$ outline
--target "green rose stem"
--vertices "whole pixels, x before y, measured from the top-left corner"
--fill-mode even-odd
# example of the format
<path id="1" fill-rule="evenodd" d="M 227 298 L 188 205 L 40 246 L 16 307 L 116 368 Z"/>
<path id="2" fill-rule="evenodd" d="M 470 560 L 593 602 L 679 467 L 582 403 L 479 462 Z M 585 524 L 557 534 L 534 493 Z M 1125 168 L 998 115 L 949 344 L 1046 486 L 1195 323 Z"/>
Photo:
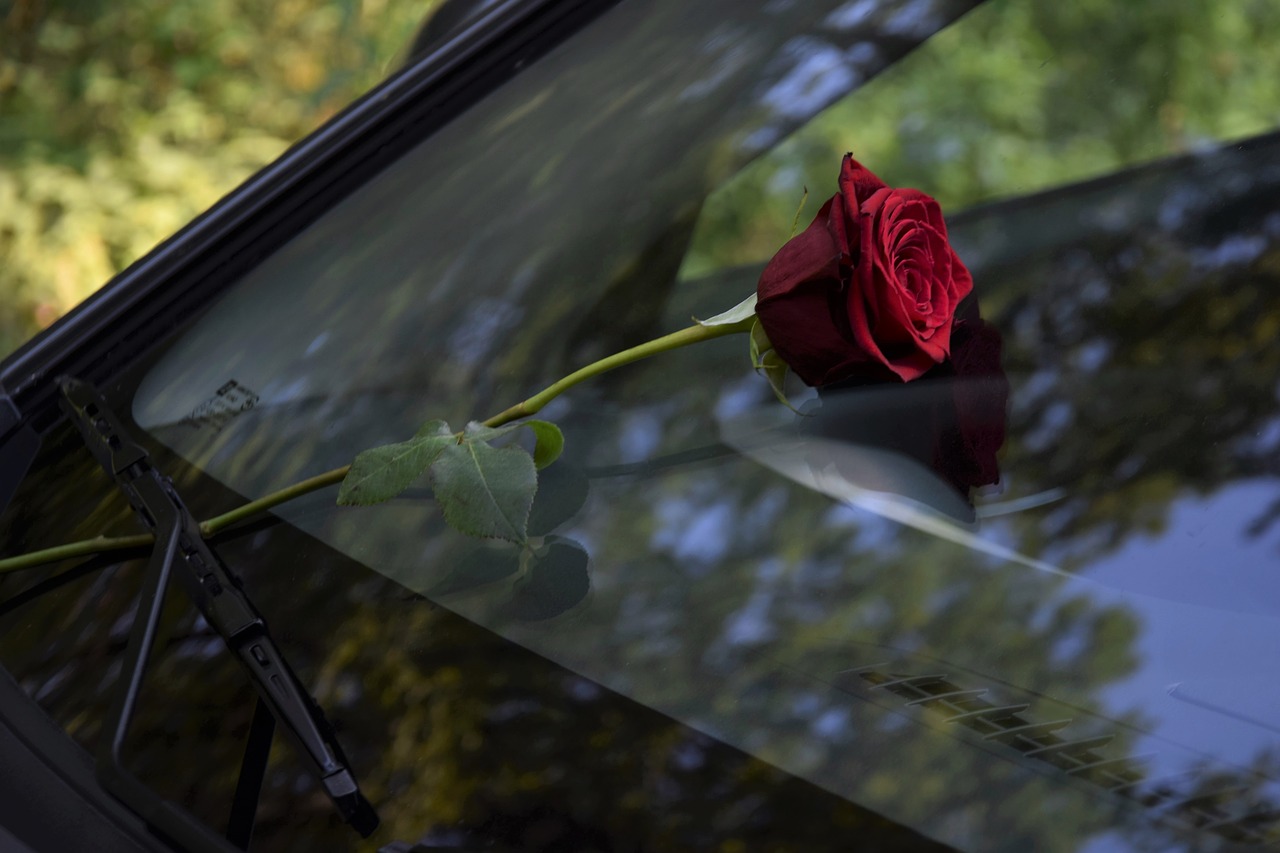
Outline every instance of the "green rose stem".
<path id="1" fill-rule="evenodd" d="M 754 314 L 746 320 L 731 324 L 707 326 L 695 325 L 601 359 L 566 376 L 537 394 L 484 421 L 485 426 L 496 427 L 537 413 L 552 400 L 568 389 L 588 379 L 608 371 L 645 358 L 692 344 L 732 334 L 750 332 L 754 319 Z"/>
<path id="2" fill-rule="evenodd" d="M 496 427 L 537 413 L 552 400 L 577 384 L 616 368 L 665 352 L 704 341 L 729 335 L 750 332 L 754 319 L 752 315 L 741 321 L 716 325 L 695 325 L 650 341 L 612 355 L 579 369 L 525 400 L 484 421 L 485 426 Z M 202 522 L 200 528 L 204 538 L 210 538 L 231 525 L 281 504 L 326 487 L 338 484 L 345 478 L 351 466 L 346 465 L 301 481 Z M 119 537 L 99 537 L 32 552 L 0 560 L 0 574 L 39 566 L 51 562 L 111 551 L 145 547 L 155 542 L 151 533 Z"/>
<path id="3" fill-rule="evenodd" d="M 100 537 L 79 541 L 28 553 L 0 560 L 0 573 L 12 572 L 35 567 L 51 562 L 119 550 L 125 550 L 152 545 L 155 538 L 150 534 L 138 534 L 129 536 L 113 537 Z"/>

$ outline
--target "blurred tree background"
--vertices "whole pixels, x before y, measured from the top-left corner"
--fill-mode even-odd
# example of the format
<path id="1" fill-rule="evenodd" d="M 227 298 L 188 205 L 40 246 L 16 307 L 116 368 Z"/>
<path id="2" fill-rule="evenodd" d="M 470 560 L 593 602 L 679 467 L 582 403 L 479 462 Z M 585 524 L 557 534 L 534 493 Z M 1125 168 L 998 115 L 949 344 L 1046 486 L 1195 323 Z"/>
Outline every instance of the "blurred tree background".
<path id="1" fill-rule="evenodd" d="M 1067 4 L 1036 0 L 989 0 L 911 54 L 836 103 L 739 174 L 709 199 L 684 270 L 691 277 L 722 266 L 767 260 L 788 237 L 796 205 L 806 185 L 811 192 L 801 223 L 805 225 L 834 189 L 840 155 L 849 150 L 891 185 L 916 187 L 936 197 L 948 215 L 966 207 L 1110 174 L 1132 165 L 1179 154 L 1215 149 L 1221 141 L 1248 138 L 1280 124 L 1280 1 L 1248 0 L 1224 4 L 1215 0 L 1083 0 Z M 819 97 L 824 88 L 851 85 L 837 66 L 811 79 L 801 97 Z M 869 7 L 855 1 L 832 17 L 866 15 Z"/>
<path id="2" fill-rule="evenodd" d="M 98 0 L 52 3 L 45 0 L 0 0 L 0 356 L 50 323 L 384 77 L 404 51 L 437 0 L 292 0 L 267 4 L 244 0 L 181 0 L 164 3 L 116 3 Z"/>
<path id="3" fill-rule="evenodd" d="M 133 4 L 0 0 L 0 354 L 7 354 L 385 76 L 439 0 L 299 0 L 265 5 L 243 0 Z M 765 259 L 786 236 L 802 185 L 815 188 L 810 214 L 833 180 L 838 154 L 850 148 L 892 183 L 914 185 L 935 195 L 949 209 L 1081 179 L 1218 140 L 1245 137 L 1280 122 L 1280 52 L 1263 48 L 1280 38 L 1280 4 L 1269 0 L 1176 0 L 1119 4 L 1106 0 L 1064 4 L 993 0 L 929 41 L 930 45 L 857 90 L 717 193 L 704 212 L 685 273 Z M 839 15 L 866 14 L 854 2 Z"/>

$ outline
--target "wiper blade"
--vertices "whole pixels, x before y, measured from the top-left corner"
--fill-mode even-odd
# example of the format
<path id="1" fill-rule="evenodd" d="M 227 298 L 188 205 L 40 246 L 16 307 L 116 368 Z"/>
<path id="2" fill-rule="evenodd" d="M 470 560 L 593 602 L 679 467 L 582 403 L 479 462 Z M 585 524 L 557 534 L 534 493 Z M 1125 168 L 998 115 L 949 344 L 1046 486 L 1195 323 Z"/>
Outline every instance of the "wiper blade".
<path id="1" fill-rule="evenodd" d="M 258 690 L 260 704 L 254 725 L 260 749 L 264 731 L 269 746 L 272 719 L 280 724 L 343 817 L 365 838 L 373 832 L 380 819 L 362 793 L 332 730 L 319 707 L 302 686 L 271 637 L 266 624 L 241 587 L 240 581 L 202 538 L 198 524 L 169 480 L 150 464 L 148 453 L 130 437 L 118 418 L 91 384 L 72 378 L 60 379 L 61 405 L 100 465 L 113 477 L 141 520 L 156 539 L 122 668 L 122 685 L 106 727 L 108 737 L 98 758 L 97 771 L 104 787 L 165 833 L 189 846 L 207 848 L 209 837 L 197 821 L 177 805 L 163 800 L 124 768 L 121 758 L 123 743 L 137 703 L 147 660 L 156 641 L 165 591 L 171 577 L 176 576 L 205 620 L 223 639 Z M 246 847 L 260 782 L 247 781 L 243 770 L 228 837 Z M 246 768 L 252 763 L 260 776 L 266 760 L 254 761 L 246 755 Z M 253 792 L 245 820 L 243 791 Z"/>

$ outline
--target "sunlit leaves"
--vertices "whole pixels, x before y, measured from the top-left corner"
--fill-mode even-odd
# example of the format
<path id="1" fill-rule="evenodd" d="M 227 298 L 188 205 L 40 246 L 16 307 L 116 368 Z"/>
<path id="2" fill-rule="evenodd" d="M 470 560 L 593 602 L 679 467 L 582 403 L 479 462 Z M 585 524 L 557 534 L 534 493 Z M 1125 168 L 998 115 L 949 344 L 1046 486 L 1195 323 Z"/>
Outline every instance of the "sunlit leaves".
<path id="1" fill-rule="evenodd" d="M 0 16 L 0 94 L 4 97 L 0 156 L 0 250 L 0 356 L 7 353 L 214 202 L 382 78 L 417 26 L 439 1 L 377 4 L 376 14 L 368 4 L 311 0 L 285 4 L 264 4 L 240 0 L 169 3 L 4 3 Z"/>

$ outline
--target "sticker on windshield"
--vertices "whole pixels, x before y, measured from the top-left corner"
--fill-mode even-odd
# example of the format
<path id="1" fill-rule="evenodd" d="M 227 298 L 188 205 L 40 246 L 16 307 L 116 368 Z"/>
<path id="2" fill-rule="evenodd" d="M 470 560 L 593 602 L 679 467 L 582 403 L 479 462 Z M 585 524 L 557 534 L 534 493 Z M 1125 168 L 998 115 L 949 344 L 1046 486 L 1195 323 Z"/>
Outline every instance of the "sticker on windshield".
<path id="1" fill-rule="evenodd" d="M 219 431 L 233 418 L 255 407 L 259 401 L 259 395 L 233 379 L 228 381 L 216 391 L 215 395 L 198 404 L 180 423 L 196 429 L 211 429 L 215 432 Z"/>

